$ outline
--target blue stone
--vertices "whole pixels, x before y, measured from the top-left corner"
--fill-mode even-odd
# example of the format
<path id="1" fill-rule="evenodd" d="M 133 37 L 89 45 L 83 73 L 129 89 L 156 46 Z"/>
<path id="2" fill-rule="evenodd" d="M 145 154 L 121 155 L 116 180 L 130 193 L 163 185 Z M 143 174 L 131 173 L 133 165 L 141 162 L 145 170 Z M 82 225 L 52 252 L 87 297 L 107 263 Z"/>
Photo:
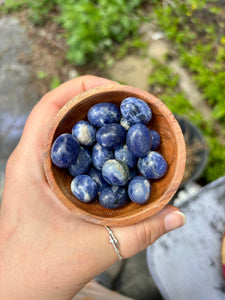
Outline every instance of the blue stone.
<path id="1" fill-rule="evenodd" d="M 97 195 L 98 191 L 97 183 L 89 176 L 87 175 L 79 175 L 73 179 L 71 183 L 71 190 L 75 197 L 79 199 L 81 201 L 87 203 L 94 201 Z"/>
<path id="2" fill-rule="evenodd" d="M 73 136 L 75 136 L 81 145 L 87 146 L 91 146 L 95 143 L 96 139 L 95 137 L 96 133 L 96 129 L 93 125 L 86 121 L 80 121 L 76 123 L 73 128 L 72 131 Z"/>
<path id="3" fill-rule="evenodd" d="M 107 160 L 115 158 L 114 157 L 114 152 L 111 150 L 101 146 L 99 143 L 96 143 L 93 148 L 92 151 L 92 162 L 95 168 L 99 171 L 101 171 L 103 165 Z"/>
<path id="4" fill-rule="evenodd" d="M 129 180 L 130 180 L 138 175 L 138 171 L 135 169 L 130 169 L 130 175 Z"/>
<path id="5" fill-rule="evenodd" d="M 151 150 L 154 150 L 158 148 L 161 142 L 161 140 L 160 136 L 158 132 L 152 129 L 150 129 L 150 131 L 152 139 L 152 143 Z"/>
<path id="6" fill-rule="evenodd" d="M 128 188 L 130 182 L 134 177 L 138 176 L 138 172 L 136 168 L 132 169 L 129 170 L 130 174 L 129 178 L 125 186 L 123 187 Z"/>
<path id="7" fill-rule="evenodd" d="M 128 149 L 127 145 L 126 144 L 116 148 L 115 151 L 115 158 L 124 162 L 130 168 L 134 168 L 136 166 L 137 162 L 137 157 L 134 156 Z"/>
<path id="8" fill-rule="evenodd" d="M 96 136 L 97 142 L 103 146 L 104 147 L 108 147 L 106 148 L 112 149 L 121 145 L 125 142 L 126 136 L 126 131 L 121 125 L 116 123 L 111 123 L 113 124 L 107 124 L 103 126 L 97 131 Z"/>
<path id="9" fill-rule="evenodd" d="M 119 108 L 114 104 L 106 102 L 102 102 L 104 103 L 99 103 L 91 107 L 88 112 L 88 119 L 90 123 L 97 127 L 101 127 L 106 124 L 113 123 L 118 123 L 120 119 L 121 116 Z"/>
<path id="10" fill-rule="evenodd" d="M 56 138 L 51 148 L 51 158 L 53 163 L 57 166 L 61 168 L 65 168 L 70 166 L 71 163 L 77 159 L 79 153 L 80 147 L 78 142 L 77 139 L 70 134 L 66 133 L 67 134 L 62 134 Z"/>
<path id="11" fill-rule="evenodd" d="M 133 97 L 129 97 L 124 99 L 121 103 L 120 109 L 121 111 L 122 116 L 132 123 L 132 124 L 139 123 L 146 124 L 151 120 L 152 116 L 152 112 L 150 108 L 146 102 L 138 98 Z"/>
<path id="12" fill-rule="evenodd" d="M 126 142 L 128 149 L 134 156 L 139 157 L 144 157 L 150 151 L 152 142 L 151 137 L 151 135 L 149 129 L 145 125 L 141 124 L 136 124 L 132 126 L 131 126 L 127 133 Z"/>
<path id="13" fill-rule="evenodd" d="M 130 199 L 134 202 L 138 204 L 142 204 L 146 203 L 149 199 L 151 192 L 151 185 L 147 178 L 145 177 L 139 176 L 135 176 L 131 181 L 128 187 L 128 194 Z"/>
<path id="14" fill-rule="evenodd" d="M 120 125 L 124 127 L 126 131 L 127 130 L 129 129 L 131 125 L 134 125 L 129 121 L 127 121 L 129 120 L 123 117 L 121 117 L 120 121 Z"/>
<path id="15" fill-rule="evenodd" d="M 129 170 L 127 166 L 124 162 L 114 159 L 112 159 L 105 162 L 102 168 L 102 173 L 103 177 L 110 185 L 121 186 L 125 185 L 127 182 L 129 178 L 130 174 L 129 175 Z"/>
<path id="16" fill-rule="evenodd" d="M 92 169 L 90 170 L 88 175 L 93 179 L 94 179 L 97 184 L 98 188 L 98 192 L 100 192 L 106 188 L 110 186 L 109 185 L 104 179 L 101 172 L 100 172 L 94 168 L 90 168 Z"/>
<path id="17" fill-rule="evenodd" d="M 86 149 L 82 147 L 80 147 L 80 151 L 76 161 L 70 165 L 68 169 L 70 174 L 75 177 L 79 175 L 84 174 L 88 172 L 91 166 L 92 162 L 91 156 L 89 151 Z"/>
<path id="18" fill-rule="evenodd" d="M 105 189 L 100 193 L 99 200 L 100 204 L 104 207 L 110 209 L 116 209 L 121 207 L 127 204 L 128 202 L 128 195 L 126 189 L 117 186 L 113 186 Z"/>
<path id="19" fill-rule="evenodd" d="M 147 177 L 150 179 L 158 179 L 164 176 L 167 170 L 167 163 L 163 156 L 159 153 L 155 151 L 151 151 L 144 157 L 139 159 L 138 162 L 138 168 L 140 172 L 142 175 Z"/>

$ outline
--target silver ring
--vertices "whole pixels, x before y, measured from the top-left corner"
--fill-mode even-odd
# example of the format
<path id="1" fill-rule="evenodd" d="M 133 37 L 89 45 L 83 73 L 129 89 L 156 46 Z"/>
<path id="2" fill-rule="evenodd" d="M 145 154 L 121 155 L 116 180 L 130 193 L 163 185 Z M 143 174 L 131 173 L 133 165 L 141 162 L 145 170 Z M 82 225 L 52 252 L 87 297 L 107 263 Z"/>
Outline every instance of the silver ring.
<path id="1" fill-rule="evenodd" d="M 119 260 L 122 260 L 123 259 L 121 255 L 120 254 L 119 247 L 120 249 L 119 243 L 115 236 L 114 235 L 112 230 L 107 226 L 105 226 L 106 230 L 108 231 L 109 237 L 109 241 L 112 245 L 116 253 Z"/>

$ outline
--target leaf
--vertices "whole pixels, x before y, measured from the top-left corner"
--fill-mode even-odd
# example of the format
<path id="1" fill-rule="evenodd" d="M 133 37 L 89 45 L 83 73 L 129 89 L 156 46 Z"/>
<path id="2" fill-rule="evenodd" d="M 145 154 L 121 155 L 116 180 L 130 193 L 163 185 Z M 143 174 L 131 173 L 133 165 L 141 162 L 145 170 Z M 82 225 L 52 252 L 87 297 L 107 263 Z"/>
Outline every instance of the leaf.
<path id="1" fill-rule="evenodd" d="M 47 75 L 46 71 L 41 70 L 37 72 L 37 78 L 40 79 L 44 79 L 48 76 Z"/>
<path id="2" fill-rule="evenodd" d="M 60 79 L 56 76 L 55 76 L 53 77 L 52 77 L 50 85 L 50 90 L 52 90 L 59 86 L 61 83 Z"/>

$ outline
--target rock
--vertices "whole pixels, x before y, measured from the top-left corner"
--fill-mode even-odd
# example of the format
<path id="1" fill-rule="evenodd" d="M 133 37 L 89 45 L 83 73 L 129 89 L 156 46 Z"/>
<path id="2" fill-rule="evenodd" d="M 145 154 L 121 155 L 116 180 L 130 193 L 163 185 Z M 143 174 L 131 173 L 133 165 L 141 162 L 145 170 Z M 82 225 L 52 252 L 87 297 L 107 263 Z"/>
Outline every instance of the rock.
<path id="1" fill-rule="evenodd" d="M 160 39 L 153 40 L 155 41 L 150 42 L 148 49 L 148 54 L 150 57 L 155 59 L 163 63 L 165 60 L 167 54 L 169 53 L 170 49 L 168 45 L 164 40 Z M 154 35 L 153 36 L 154 38 Z"/>
<path id="2" fill-rule="evenodd" d="M 115 63 L 110 72 L 110 77 L 115 79 L 115 80 L 125 84 L 139 88 L 144 90 L 148 90 L 148 78 L 153 68 L 149 58 L 143 58 L 137 55 L 128 55 L 123 59 Z"/>

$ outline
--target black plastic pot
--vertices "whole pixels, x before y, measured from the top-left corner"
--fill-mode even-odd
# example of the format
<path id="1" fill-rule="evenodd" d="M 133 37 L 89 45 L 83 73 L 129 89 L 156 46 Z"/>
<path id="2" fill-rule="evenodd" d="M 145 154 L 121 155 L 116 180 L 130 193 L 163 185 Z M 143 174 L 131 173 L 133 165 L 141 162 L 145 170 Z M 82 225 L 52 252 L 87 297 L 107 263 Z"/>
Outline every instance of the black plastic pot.
<path id="1" fill-rule="evenodd" d="M 200 178 L 206 166 L 208 158 L 208 148 L 204 137 L 200 130 L 187 119 L 182 116 L 176 115 L 175 116 L 180 126 L 184 136 L 186 148 L 186 164 L 184 176 L 180 188 L 181 188 L 191 181 L 196 181 Z"/>

